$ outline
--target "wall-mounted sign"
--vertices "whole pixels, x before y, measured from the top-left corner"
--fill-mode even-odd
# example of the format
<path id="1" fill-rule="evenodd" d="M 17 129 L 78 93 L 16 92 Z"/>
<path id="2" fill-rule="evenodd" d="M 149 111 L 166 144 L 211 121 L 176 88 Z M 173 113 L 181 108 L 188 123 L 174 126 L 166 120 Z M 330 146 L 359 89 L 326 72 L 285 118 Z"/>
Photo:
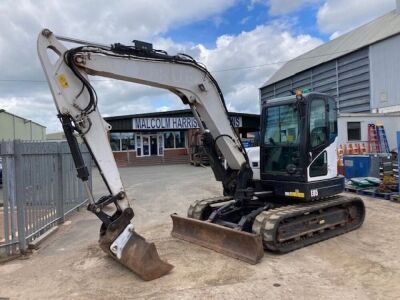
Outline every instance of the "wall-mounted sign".
<path id="1" fill-rule="evenodd" d="M 199 128 L 197 120 L 193 117 L 156 117 L 152 118 L 132 118 L 133 124 L 133 129 L 138 129 L 142 130 L 145 129 L 149 130 L 156 129 L 184 129 Z M 231 116 L 230 118 L 232 123 L 234 127 L 242 127 L 242 116 Z"/>

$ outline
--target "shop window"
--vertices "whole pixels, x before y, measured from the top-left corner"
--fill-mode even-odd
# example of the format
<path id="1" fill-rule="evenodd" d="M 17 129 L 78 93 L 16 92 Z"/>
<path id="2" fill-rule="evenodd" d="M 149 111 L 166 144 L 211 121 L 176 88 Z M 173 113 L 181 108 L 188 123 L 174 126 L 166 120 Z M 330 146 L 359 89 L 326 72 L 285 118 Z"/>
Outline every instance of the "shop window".
<path id="1" fill-rule="evenodd" d="M 348 141 L 360 141 L 361 139 L 361 122 L 348 122 L 347 125 L 347 127 Z"/>
<path id="2" fill-rule="evenodd" d="M 174 143 L 175 145 L 174 133 L 172 132 L 165 132 L 164 135 L 164 148 L 168 149 L 169 148 L 175 148 Z"/>
<path id="3" fill-rule="evenodd" d="M 179 132 L 175 132 L 175 148 L 184 148 L 186 147 L 185 138 L 185 131 L 177 131 Z"/>
<path id="4" fill-rule="evenodd" d="M 121 134 L 118 132 L 111 132 L 110 137 L 110 144 L 113 152 L 114 151 L 120 151 L 120 142 Z"/>
<path id="5" fill-rule="evenodd" d="M 133 132 L 122 132 L 121 135 L 121 150 L 124 151 L 131 150 L 135 150 L 135 137 Z"/>
<path id="6" fill-rule="evenodd" d="M 112 150 L 113 151 L 122 151 L 135 150 L 135 136 L 133 132 L 111 132 L 110 135 L 110 142 Z"/>
<path id="7" fill-rule="evenodd" d="M 168 132 L 164 132 L 164 148 L 168 149 L 175 148 L 185 148 L 186 146 L 186 132 L 184 131 L 170 131 Z"/>

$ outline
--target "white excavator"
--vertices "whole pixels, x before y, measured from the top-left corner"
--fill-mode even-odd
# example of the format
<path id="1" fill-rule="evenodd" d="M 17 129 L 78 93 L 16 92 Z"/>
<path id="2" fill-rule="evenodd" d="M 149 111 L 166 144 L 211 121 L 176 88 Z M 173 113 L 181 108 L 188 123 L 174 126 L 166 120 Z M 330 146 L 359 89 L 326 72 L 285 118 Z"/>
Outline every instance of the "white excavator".
<path id="1" fill-rule="evenodd" d="M 145 280 L 151 280 L 167 274 L 174 266 L 160 259 L 154 244 L 148 242 L 136 232 L 131 222 L 134 214 L 124 189 L 110 145 L 108 134 L 111 127 L 102 117 L 99 111 L 97 95 L 89 81 L 88 75 L 99 76 L 142 84 L 168 90 L 177 95 L 185 105 L 189 105 L 199 125 L 205 147 L 215 178 L 223 184 L 223 196 L 208 199 L 198 200 L 189 207 L 187 217 L 171 214 L 173 223 L 172 236 L 206 247 L 255 265 L 263 257 L 264 249 L 280 253 L 285 253 L 338 235 L 360 227 L 364 221 L 365 207 L 361 198 L 338 195 L 344 190 L 344 178 L 337 175 L 336 158 L 337 122 L 335 100 L 327 95 L 315 93 L 304 95 L 300 92 L 288 97 L 270 100 L 261 104 L 261 146 L 246 153 L 239 137 L 230 122 L 223 96 L 217 82 L 204 66 L 185 54 L 170 55 L 164 51 L 153 49 L 151 44 L 139 41 L 130 46 L 120 44 L 104 45 L 56 35 L 44 28 L 38 36 L 38 54 L 57 108 L 58 114 L 77 169 L 77 175 L 83 182 L 89 198 L 88 210 L 95 214 L 101 221 L 99 245 L 103 250 Z M 110 193 L 95 200 L 88 184 L 89 173 L 78 146 L 77 136 L 81 137 L 89 150 Z M 68 50 L 61 41 L 82 45 Z M 49 52 L 54 52 L 58 57 L 54 63 Z"/>

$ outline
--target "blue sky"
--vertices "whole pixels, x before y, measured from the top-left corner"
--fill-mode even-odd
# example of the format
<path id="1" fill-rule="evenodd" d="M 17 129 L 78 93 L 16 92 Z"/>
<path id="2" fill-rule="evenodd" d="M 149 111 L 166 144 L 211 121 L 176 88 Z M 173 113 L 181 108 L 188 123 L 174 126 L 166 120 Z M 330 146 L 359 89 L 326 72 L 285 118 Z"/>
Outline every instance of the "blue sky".
<path id="1" fill-rule="evenodd" d="M 0 108 L 47 126 L 48 132 L 60 131 L 60 127 L 55 107 L 36 53 L 36 38 L 42 28 L 48 28 L 57 34 L 90 41 L 110 44 L 117 42 L 128 44 L 135 39 L 153 42 L 156 48 L 165 50 L 172 54 L 179 52 L 188 53 L 208 67 L 216 78 L 224 94 L 228 107 L 231 111 L 259 113 L 259 88 L 285 62 L 326 42 L 395 8 L 395 0 L 206 0 L 199 1 L 163 0 L 120 0 L 116 1 L 102 0 L 51 0 L 20 0 L 17 7 L 14 0 L 0 0 L 0 64 L 2 71 L 0 78 Z M 178 109 L 185 108 L 177 97 L 163 90 L 97 77 L 93 83 L 99 97 L 99 109 L 104 116 L 111 116 Z"/>
<path id="2" fill-rule="evenodd" d="M 309 34 L 322 40 L 329 41 L 329 34 L 319 31 L 317 24 L 317 14 L 319 6 L 315 4 L 302 6 L 298 9 L 283 15 L 273 16 L 267 13 L 268 6 L 267 3 L 258 2 L 250 7 L 248 1 L 239 1 L 237 4 L 227 9 L 219 15 L 210 17 L 193 23 L 183 25 L 177 28 L 174 28 L 163 35 L 169 37 L 178 42 L 185 42 L 190 41 L 196 44 L 201 43 L 208 47 L 214 47 L 216 39 L 220 36 L 226 34 L 231 35 L 235 35 L 243 31 L 252 31 L 256 26 L 271 23 L 275 21 L 283 21 L 293 23 L 293 31 L 299 34 Z"/>

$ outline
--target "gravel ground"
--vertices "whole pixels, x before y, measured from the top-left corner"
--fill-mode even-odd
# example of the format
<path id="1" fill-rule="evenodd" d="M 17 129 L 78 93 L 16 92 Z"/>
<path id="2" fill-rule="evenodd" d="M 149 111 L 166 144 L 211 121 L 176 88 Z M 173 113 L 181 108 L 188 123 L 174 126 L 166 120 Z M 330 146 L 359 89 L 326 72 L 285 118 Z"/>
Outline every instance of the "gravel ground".
<path id="1" fill-rule="evenodd" d="M 137 231 L 150 241 L 154 241 L 162 258 L 176 266 L 170 274 L 152 282 L 145 282 L 103 253 L 97 245 L 98 230 L 100 223 L 94 216 L 83 210 L 71 217 L 58 231 L 42 244 L 40 249 L 27 258 L 0 265 L 0 297 L 16 299 L 107 299 L 112 297 L 119 299 L 253 299 L 257 298 L 288 299 L 400 299 L 400 258 L 398 254 L 400 243 L 398 239 L 400 204 L 365 197 L 367 212 L 366 221 L 360 230 L 284 255 L 276 255 L 266 252 L 262 262 L 253 266 L 206 249 L 172 238 L 170 232 L 172 225 L 168 215 L 175 212 L 184 215 L 189 204 L 195 199 L 221 195 L 220 185 L 214 181 L 210 169 L 182 165 L 172 166 L 122 168 L 121 172 L 128 194 L 132 198 L 136 216 L 134 222 Z M 101 195 L 100 179 L 95 175 L 94 186 L 97 194 Z"/>

